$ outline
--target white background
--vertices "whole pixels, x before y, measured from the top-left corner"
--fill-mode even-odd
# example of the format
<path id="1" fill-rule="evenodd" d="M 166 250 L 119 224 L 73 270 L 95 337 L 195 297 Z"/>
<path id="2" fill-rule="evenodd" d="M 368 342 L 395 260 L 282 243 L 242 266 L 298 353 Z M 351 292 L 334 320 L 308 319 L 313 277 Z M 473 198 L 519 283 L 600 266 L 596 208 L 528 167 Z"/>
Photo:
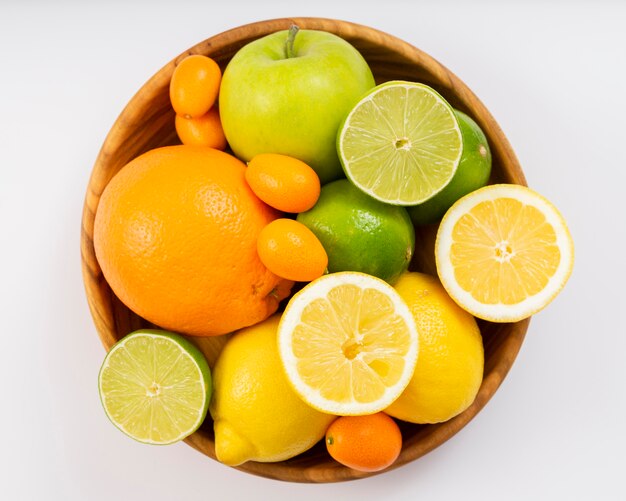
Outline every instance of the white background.
<path id="1" fill-rule="evenodd" d="M 618 2 L 434 2 L 365 1 L 351 4 L 334 1 L 183 2 L 174 0 L 135 2 L 0 2 L 0 295 L 2 335 L 0 349 L 0 495 L 3 500 L 103 500 L 316 499 L 530 500 L 625 500 L 626 329 L 624 325 L 626 222 L 625 218 L 626 66 L 626 4 Z M 292 16 L 332 17 L 368 25 L 393 34 L 430 53 L 464 80 L 491 110 L 516 150 L 530 185 L 553 201 L 567 218 L 576 244 L 576 266 L 564 293 L 533 320 L 519 356 L 506 381 L 485 409 L 457 436 L 427 456 L 395 471 L 355 482 L 321 485 L 289 484 L 251 476 L 223 466 L 182 444 L 166 447 L 143 446 L 124 436 L 107 421 L 98 399 L 96 376 L 104 354 L 86 305 L 80 270 L 79 237 L 82 203 L 91 168 L 109 127 L 136 90 L 167 61 L 201 40 L 235 26 L 258 20 Z"/>

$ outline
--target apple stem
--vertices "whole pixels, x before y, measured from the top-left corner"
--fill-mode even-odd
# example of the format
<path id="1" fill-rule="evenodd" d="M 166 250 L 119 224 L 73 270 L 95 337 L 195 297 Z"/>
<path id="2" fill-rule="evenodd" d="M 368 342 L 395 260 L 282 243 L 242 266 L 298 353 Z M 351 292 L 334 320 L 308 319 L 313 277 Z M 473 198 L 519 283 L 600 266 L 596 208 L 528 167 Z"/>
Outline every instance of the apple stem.
<path id="1" fill-rule="evenodd" d="M 294 44 L 295 38 L 300 28 L 294 24 L 290 26 L 287 39 L 285 43 L 285 47 L 286 57 L 289 58 L 295 57 L 294 48 Z"/>

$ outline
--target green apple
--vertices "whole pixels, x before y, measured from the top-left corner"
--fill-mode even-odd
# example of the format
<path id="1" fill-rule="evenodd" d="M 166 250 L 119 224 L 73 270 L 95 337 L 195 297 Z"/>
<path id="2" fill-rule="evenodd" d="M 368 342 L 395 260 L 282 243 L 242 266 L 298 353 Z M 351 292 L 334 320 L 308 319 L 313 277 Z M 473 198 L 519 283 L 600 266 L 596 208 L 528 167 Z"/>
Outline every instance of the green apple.
<path id="1" fill-rule="evenodd" d="M 331 33 L 312 30 L 301 30 L 294 26 L 289 30 L 277 32 L 247 44 L 237 52 L 225 69 L 220 89 L 219 106 L 223 128 L 229 144 L 236 156 L 246 162 L 259 153 L 279 153 L 295 157 L 310 165 L 318 174 L 322 183 L 341 177 L 343 173 L 336 151 L 336 134 L 340 123 L 360 97 L 375 85 L 371 70 L 361 54 L 348 42 Z"/>

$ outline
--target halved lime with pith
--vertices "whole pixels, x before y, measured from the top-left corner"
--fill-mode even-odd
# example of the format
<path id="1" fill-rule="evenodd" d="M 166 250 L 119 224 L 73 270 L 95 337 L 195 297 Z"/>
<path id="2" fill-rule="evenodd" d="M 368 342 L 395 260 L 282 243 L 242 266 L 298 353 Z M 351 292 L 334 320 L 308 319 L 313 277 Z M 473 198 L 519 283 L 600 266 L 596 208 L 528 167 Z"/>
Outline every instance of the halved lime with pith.
<path id="1" fill-rule="evenodd" d="M 205 419 L 212 390 L 210 370 L 208 363 L 198 348 L 182 336 L 169 332 L 157 330 L 139 330 L 126 336 L 116 343 L 106 355 L 99 374 L 99 392 L 105 412 L 114 425 L 133 439 L 144 443 L 165 445 L 180 441 L 198 429 Z"/>
<path id="2" fill-rule="evenodd" d="M 461 131 L 453 109 L 435 90 L 423 84 L 403 81 L 393 81 L 377 86 L 358 102 L 346 118 L 339 130 L 337 142 L 339 156 L 347 177 L 359 188 L 374 198 L 390 204 L 409 206 L 421 203 L 431 198 L 448 184 L 456 172 L 462 153 L 463 146 Z"/>

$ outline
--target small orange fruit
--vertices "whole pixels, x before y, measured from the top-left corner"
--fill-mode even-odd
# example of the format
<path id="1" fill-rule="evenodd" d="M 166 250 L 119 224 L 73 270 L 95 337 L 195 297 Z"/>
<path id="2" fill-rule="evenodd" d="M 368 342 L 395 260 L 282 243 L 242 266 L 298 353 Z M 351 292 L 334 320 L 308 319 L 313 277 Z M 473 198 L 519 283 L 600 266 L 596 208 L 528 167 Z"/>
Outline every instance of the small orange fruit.
<path id="1" fill-rule="evenodd" d="M 221 124 L 218 108 L 215 106 L 202 116 L 195 118 L 187 118 L 181 115 L 176 115 L 175 122 L 176 131 L 182 143 L 186 145 L 199 146 L 206 146 L 217 149 L 222 150 L 226 149 L 227 143 Z"/>
<path id="2" fill-rule="evenodd" d="M 367 472 L 373 472 L 382 470 L 393 464 L 399 456 L 402 446 L 402 437 L 399 427 L 393 419 L 382 412 L 373 414 L 357 416 L 342 416 L 335 420 L 329 427 L 326 433 L 326 446 L 329 453 L 336 461 L 352 469 Z"/>
<path id="3" fill-rule="evenodd" d="M 284 212 L 297 213 L 307 211 L 314 206 L 320 195 L 320 181 L 316 172 L 304 162 L 289 156 L 278 154 L 258 154 L 249 163 L 246 172 L 246 179 L 251 188 L 259 198 L 269 205 Z"/>
<path id="4" fill-rule="evenodd" d="M 289 219 L 276 219 L 263 228 L 259 235 L 257 243 L 258 254 L 261 261 L 270 271 L 283 278 L 294 281 L 311 281 L 323 275 L 328 264 L 328 257 L 321 243 L 311 230 L 299 222 Z"/>
<path id="5" fill-rule="evenodd" d="M 190 55 L 181 61 L 176 67 L 173 73 L 170 84 L 170 100 L 176 113 L 186 117 L 200 117 L 209 111 L 217 99 L 221 80 L 221 70 L 215 61 L 208 57 L 200 55 Z"/>
<path id="6" fill-rule="evenodd" d="M 151 322 L 168 330 L 199 336 L 219 335 L 260 322 L 275 312 L 281 300 L 289 294 L 292 283 L 275 275 L 264 266 L 258 256 L 256 246 L 260 230 L 281 214 L 259 200 L 249 188 L 244 178 L 245 164 L 232 156 L 212 148 L 177 145 L 150 150 L 124 166 L 107 185 L 100 199 L 94 222 L 94 249 L 103 274 L 114 293 L 127 307 Z"/>

